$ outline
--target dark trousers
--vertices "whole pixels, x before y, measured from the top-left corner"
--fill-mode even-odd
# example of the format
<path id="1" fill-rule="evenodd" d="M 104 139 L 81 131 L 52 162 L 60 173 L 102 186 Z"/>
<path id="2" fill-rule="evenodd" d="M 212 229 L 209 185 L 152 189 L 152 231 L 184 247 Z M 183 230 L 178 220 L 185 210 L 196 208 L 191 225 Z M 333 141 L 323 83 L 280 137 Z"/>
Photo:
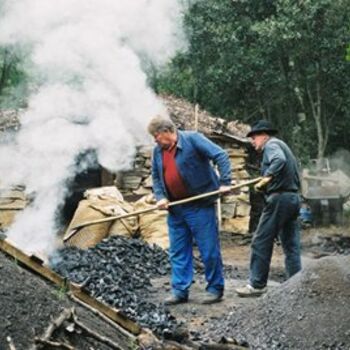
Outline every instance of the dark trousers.
<path id="1" fill-rule="evenodd" d="M 253 238 L 251 248 L 250 271 L 249 281 L 252 286 L 256 288 L 262 288 L 266 286 L 268 279 L 269 272 L 274 243 L 274 241 L 278 236 L 282 245 L 285 256 L 285 266 L 288 277 L 290 277 L 296 273 L 301 269 L 300 246 L 300 231 L 297 219 L 300 207 L 300 199 L 298 193 L 286 192 L 270 194 L 266 199 L 266 203 L 259 221 L 259 223 Z"/>

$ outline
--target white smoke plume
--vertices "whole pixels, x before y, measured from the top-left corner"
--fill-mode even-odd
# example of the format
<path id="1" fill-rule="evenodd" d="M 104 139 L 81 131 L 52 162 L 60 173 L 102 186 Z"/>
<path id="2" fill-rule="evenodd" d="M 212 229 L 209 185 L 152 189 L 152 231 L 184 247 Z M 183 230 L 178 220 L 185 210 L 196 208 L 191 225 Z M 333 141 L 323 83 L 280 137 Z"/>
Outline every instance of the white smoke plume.
<path id="1" fill-rule="evenodd" d="M 165 112 L 163 106 L 147 85 L 145 73 L 142 68 L 142 60 L 146 59 L 156 65 L 164 64 L 178 49 L 183 49 L 184 43 L 181 27 L 182 7 L 180 0 L 10 0 L 3 2 L 0 20 L 0 45 L 13 45 L 26 53 L 28 72 L 33 80 L 28 106 L 21 119 L 22 127 L 13 143 L 0 146 L 0 181 L 3 186 L 23 183 L 29 193 L 35 193 L 35 198 L 31 206 L 20 215 L 8 233 L 10 239 L 26 250 L 47 253 L 52 249 L 56 230 L 55 217 L 58 206 L 62 203 L 66 194 L 66 181 L 79 170 L 74 167 L 77 155 L 89 149 L 95 149 L 100 164 L 112 172 L 128 168 L 134 156 L 135 146 L 149 141 L 146 131 L 147 122 L 154 114 Z"/>

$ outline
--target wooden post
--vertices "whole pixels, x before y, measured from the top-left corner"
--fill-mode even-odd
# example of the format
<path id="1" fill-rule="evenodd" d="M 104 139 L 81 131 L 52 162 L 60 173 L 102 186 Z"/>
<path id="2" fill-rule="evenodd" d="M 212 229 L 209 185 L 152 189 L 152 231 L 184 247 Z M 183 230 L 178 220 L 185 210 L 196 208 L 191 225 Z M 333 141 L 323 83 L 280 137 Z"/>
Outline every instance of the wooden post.
<path id="1" fill-rule="evenodd" d="M 221 198 L 220 196 L 217 200 L 217 211 L 218 227 L 219 231 L 221 231 L 222 225 L 222 221 L 221 204 Z"/>
<path id="2" fill-rule="evenodd" d="M 198 127 L 199 111 L 199 107 L 198 103 L 195 104 L 194 115 L 194 130 L 197 131 L 198 131 Z"/>

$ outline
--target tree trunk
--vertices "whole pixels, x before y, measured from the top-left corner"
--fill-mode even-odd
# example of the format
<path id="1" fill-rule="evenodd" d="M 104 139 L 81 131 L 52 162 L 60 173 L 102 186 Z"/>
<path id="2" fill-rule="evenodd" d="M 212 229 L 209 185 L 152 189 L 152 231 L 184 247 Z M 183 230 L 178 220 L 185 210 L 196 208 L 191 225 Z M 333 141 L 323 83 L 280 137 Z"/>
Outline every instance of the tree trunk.
<path id="1" fill-rule="evenodd" d="M 317 157 L 320 161 L 324 156 L 325 150 L 327 145 L 329 129 L 323 125 L 322 114 L 322 107 L 321 109 L 322 104 L 321 89 L 319 80 L 320 79 L 316 78 L 316 88 L 315 97 L 313 97 L 312 93 L 308 85 L 306 87 L 307 95 L 310 103 L 311 111 L 316 127 L 318 144 L 317 145 Z M 318 63 L 316 67 L 317 72 L 317 78 L 319 73 L 319 66 Z"/>

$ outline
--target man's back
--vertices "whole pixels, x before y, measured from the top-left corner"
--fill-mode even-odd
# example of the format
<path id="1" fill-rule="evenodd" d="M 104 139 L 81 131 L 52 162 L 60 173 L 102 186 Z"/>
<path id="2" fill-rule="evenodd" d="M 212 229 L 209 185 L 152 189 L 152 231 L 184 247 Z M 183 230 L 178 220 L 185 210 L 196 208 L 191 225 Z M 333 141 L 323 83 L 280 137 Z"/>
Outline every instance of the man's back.
<path id="1" fill-rule="evenodd" d="M 263 176 L 274 176 L 271 182 L 267 187 L 267 193 L 282 191 L 286 191 L 297 192 L 300 187 L 300 183 L 299 172 L 296 158 L 286 143 L 279 139 L 272 137 L 267 142 L 264 147 L 261 171 Z"/>

